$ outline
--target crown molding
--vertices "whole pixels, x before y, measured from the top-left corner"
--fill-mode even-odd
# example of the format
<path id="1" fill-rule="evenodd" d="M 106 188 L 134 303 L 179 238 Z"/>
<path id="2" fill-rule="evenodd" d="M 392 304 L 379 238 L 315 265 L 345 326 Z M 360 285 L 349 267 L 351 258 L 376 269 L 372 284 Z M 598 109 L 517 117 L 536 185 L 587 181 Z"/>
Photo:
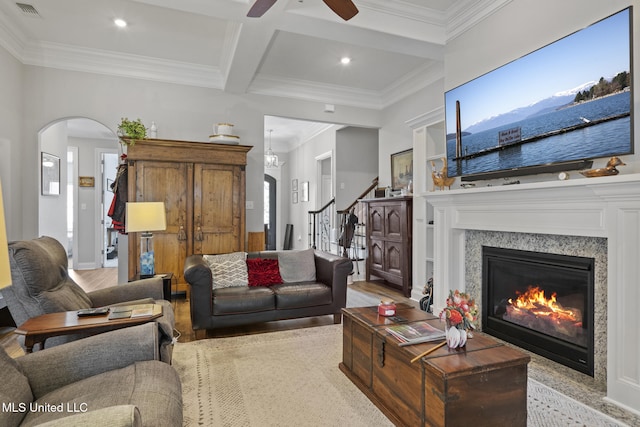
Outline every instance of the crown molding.
<path id="1" fill-rule="evenodd" d="M 401 0 L 361 0 L 357 3 L 359 8 L 372 10 L 383 14 L 390 15 L 443 27 L 444 28 L 446 24 L 446 13 L 426 7 L 422 7 L 415 4 L 406 2 Z"/>
<path id="2" fill-rule="evenodd" d="M 22 59 L 22 54 L 25 45 L 23 41 L 26 39 L 23 33 L 19 29 L 19 28 L 7 20 L 7 16 L 0 14 L 0 45 L 19 61 L 24 62 Z"/>
<path id="3" fill-rule="evenodd" d="M 385 108 L 423 89 L 441 79 L 444 78 L 444 63 L 440 61 L 436 61 L 416 69 L 406 75 L 382 91 L 382 97 L 383 101 L 382 106 Z"/>
<path id="4" fill-rule="evenodd" d="M 444 106 L 440 106 L 428 112 L 419 115 L 405 122 L 408 126 L 415 130 L 421 127 L 427 126 L 444 120 L 445 114 L 444 110 Z"/>
<path id="5" fill-rule="evenodd" d="M 23 64 L 52 68 L 86 72 L 164 82 L 219 89 L 222 87 L 222 79 L 218 68 L 176 61 L 172 61 L 117 52 L 83 48 L 55 43 L 31 43 L 24 49 L 23 58 Z"/>
<path id="6" fill-rule="evenodd" d="M 336 104 L 355 107 L 379 109 L 383 108 L 382 101 L 380 95 L 377 91 L 362 90 L 349 87 L 335 85 L 323 84 L 302 80 L 290 79 L 285 79 L 274 76 L 258 75 L 254 80 L 248 89 L 248 93 L 270 96 L 283 97 L 308 101 Z"/>
<path id="7" fill-rule="evenodd" d="M 448 42 L 458 37 L 485 19 L 513 1 L 514 0 L 463 0 L 453 4 L 447 11 L 446 28 L 446 41 Z"/>

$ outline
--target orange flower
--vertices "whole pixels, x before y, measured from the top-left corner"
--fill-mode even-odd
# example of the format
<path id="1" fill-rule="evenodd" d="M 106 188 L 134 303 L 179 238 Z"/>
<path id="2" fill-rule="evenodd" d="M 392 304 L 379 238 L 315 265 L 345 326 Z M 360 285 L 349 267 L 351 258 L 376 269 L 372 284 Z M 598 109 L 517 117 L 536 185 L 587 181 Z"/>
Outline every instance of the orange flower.
<path id="1" fill-rule="evenodd" d="M 447 317 L 451 325 L 456 325 L 460 324 L 463 320 L 462 315 L 456 310 L 448 310 Z"/>

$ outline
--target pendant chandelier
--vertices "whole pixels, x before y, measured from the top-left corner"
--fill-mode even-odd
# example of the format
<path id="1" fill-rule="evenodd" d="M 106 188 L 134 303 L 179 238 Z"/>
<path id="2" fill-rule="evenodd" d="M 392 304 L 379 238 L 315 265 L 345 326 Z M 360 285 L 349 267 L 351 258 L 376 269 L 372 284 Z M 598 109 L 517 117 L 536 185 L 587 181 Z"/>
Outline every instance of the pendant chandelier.
<path id="1" fill-rule="evenodd" d="M 265 153 L 265 167 L 268 168 L 278 168 L 279 166 L 279 162 L 278 157 L 273 151 L 271 147 L 271 135 L 273 131 L 274 130 L 269 130 L 269 146 L 266 152 Z"/>

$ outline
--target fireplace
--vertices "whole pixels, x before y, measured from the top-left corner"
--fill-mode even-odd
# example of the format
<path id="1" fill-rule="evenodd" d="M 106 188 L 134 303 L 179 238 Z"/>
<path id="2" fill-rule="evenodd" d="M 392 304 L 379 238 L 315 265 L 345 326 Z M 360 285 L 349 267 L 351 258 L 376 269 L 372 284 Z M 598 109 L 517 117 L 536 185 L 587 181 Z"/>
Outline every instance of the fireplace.
<path id="1" fill-rule="evenodd" d="M 482 317 L 483 331 L 509 342 L 589 375 L 594 376 L 594 258 L 482 246 Z"/>

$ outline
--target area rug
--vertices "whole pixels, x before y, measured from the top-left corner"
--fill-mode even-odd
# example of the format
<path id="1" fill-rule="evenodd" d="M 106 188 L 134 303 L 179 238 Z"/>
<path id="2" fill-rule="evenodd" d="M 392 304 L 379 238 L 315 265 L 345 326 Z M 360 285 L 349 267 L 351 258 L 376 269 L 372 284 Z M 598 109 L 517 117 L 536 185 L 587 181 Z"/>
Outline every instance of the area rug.
<path id="1" fill-rule="evenodd" d="M 390 422 L 337 367 L 342 358 L 342 325 L 331 325 L 317 327 L 228 338 L 221 338 L 175 344 L 172 363 L 182 379 L 184 408 L 184 426 L 345 426 L 393 426 Z M 528 379 L 528 426 L 625 426 L 615 420 L 534 380 Z"/>

